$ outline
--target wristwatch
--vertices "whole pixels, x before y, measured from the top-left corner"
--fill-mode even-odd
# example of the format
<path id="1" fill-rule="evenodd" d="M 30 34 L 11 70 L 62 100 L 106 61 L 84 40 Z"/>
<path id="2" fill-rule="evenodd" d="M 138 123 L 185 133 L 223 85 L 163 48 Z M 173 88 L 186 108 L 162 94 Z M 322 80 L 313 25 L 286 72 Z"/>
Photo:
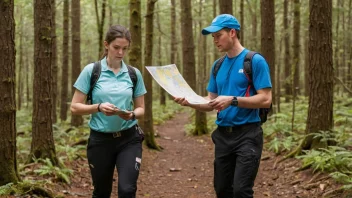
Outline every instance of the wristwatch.
<path id="1" fill-rule="evenodd" d="M 136 118 L 134 111 L 132 111 L 132 115 L 131 119 L 133 122 Z"/>
<path id="2" fill-rule="evenodd" d="M 233 97 L 232 101 L 231 102 L 231 106 L 238 106 L 238 102 L 237 97 Z"/>

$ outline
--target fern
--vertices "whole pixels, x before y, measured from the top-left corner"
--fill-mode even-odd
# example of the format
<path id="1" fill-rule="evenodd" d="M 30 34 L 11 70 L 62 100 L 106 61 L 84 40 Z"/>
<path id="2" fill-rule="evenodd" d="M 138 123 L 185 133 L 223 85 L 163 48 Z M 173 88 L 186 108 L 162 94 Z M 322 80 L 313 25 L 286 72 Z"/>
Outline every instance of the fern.
<path id="1" fill-rule="evenodd" d="M 70 169 L 64 168 L 66 167 L 61 168 L 53 165 L 49 158 L 45 158 L 47 159 L 40 159 L 38 160 L 44 164 L 38 169 L 33 171 L 36 173 L 40 175 L 48 175 L 53 176 L 58 179 L 56 180 L 62 181 L 68 184 L 70 184 L 70 182 L 69 175 L 70 177 L 73 173 L 74 172 Z"/>
<path id="2" fill-rule="evenodd" d="M 13 188 L 13 183 L 8 183 L 8 184 L 1 186 L 0 187 L 0 195 L 8 195 L 12 193 L 13 191 L 12 186 Z"/>

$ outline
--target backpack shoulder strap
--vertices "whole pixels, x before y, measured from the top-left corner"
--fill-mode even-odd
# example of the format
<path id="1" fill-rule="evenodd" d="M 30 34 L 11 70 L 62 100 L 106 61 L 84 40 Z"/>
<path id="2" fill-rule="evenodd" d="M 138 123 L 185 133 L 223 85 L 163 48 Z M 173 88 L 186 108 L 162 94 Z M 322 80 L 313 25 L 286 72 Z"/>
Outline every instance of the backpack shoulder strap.
<path id="1" fill-rule="evenodd" d="M 87 102 L 88 104 L 92 104 L 93 100 L 92 102 L 92 92 L 100 76 L 101 72 L 101 65 L 100 61 L 96 61 L 98 62 L 95 62 L 93 67 L 92 74 L 90 80 L 90 88 L 87 95 Z"/>
<path id="2" fill-rule="evenodd" d="M 223 56 L 217 60 L 215 65 L 213 69 L 213 75 L 216 80 L 216 78 L 217 74 L 220 68 L 222 63 L 224 60 L 226 56 L 225 54 L 224 56 Z"/>
<path id="3" fill-rule="evenodd" d="M 133 66 L 127 65 L 129 75 L 133 84 L 133 87 L 132 92 L 133 90 L 133 94 L 134 96 L 134 91 L 138 80 L 135 68 Z"/>
<path id="4" fill-rule="evenodd" d="M 243 65 L 244 73 L 245 74 L 247 79 L 248 79 L 248 86 L 246 92 L 246 97 L 250 96 L 250 92 L 249 94 L 250 89 L 253 85 L 252 70 L 252 59 L 255 54 L 259 54 L 258 53 L 253 51 L 250 51 L 246 54 Z"/>

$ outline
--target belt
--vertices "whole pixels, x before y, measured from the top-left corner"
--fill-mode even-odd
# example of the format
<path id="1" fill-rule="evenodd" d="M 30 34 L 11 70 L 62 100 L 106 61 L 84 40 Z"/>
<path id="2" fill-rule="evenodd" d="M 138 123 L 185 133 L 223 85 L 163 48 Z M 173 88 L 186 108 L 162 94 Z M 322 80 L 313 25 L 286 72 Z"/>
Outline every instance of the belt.
<path id="1" fill-rule="evenodd" d="M 218 130 L 222 132 L 225 132 L 230 133 L 235 132 L 241 130 L 243 130 L 245 128 L 252 127 L 256 125 L 260 125 L 260 123 L 258 122 L 254 123 L 247 123 L 242 125 L 230 126 L 218 126 Z"/>
<path id="2" fill-rule="evenodd" d="M 135 131 L 137 126 L 135 125 L 130 128 L 125 130 L 114 132 L 101 132 L 91 129 L 90 130 L 90 136 L 96 137 L 113 138 L 117 138 L 122 137 L 129 136 L 135 133 L 132 132 Z"/>

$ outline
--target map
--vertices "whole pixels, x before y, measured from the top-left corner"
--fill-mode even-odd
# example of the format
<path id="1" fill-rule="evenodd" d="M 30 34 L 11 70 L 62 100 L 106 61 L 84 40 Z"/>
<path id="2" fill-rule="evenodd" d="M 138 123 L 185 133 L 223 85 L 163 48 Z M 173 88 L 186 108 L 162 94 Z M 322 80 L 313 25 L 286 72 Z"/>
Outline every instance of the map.
<path id="1" fill-rule="evenodd" d="M 183 97 L 191 104 L 205 104 L 209 102 L 201 96 L 197 95 L 187 83 L 179 72 L 175 64 L 170 64 L 172 65 L 160 66 L 146 66 L 146 68 L 150 73 L 152 76 L 161 87 L 171 95 L 175 97 Z"/>

